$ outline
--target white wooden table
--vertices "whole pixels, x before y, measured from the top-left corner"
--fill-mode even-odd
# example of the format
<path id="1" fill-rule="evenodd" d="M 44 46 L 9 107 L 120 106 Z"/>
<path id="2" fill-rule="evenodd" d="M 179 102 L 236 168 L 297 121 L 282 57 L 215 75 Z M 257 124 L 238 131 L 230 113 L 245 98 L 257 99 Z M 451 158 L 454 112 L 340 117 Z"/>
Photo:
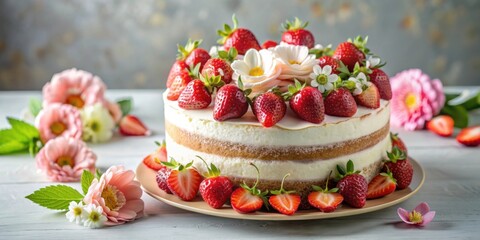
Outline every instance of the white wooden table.
<path id="1" fill-rule="evenodd" d="M 29 239 L 160 239 L 207 239 L 211 238 L 230 239 L 249 239 L 280 238 L 290 239 L 327 237 L 328 239 L 353 237 L 363 239 L 402 238 L 441 239 L 445 238 L 480 239 L 480 147 L 474 148 L 461 147 L 453 138 L 443 138 L 435 136 L 427 131 L 408 132 L 397 129 L 392 130 L 398 132 L 407 144 L 410 155 L 424 167 L 426 174 L 426 181 L 421 191 L 408 200 L 396 206 L 375 212 L 356 216 L 314 221 L 293 221 L 283 222 L 238 220 L 218 218 L 189 212 L 171 207 L 144 194 L 146 218 L 121 226 L 92 230 L 82 227 L 67 221 L 64 214 L 39 207 L 23 197 L 41 187 L 52 184 L 36 171 L 34 160 L 29 155 L 0 156 L 0 239 L 24 238 Z M 98 156 L 98 167 L 105 169 L 114 164 L 120 164 L 134 170 L 144 156 L 155 148 L 153 141 L 162 139 L 164 134 L 163 113 L 163 105 L 160 90 L 109 90 L 109 98 L 113 100 L 123 96 L 131 96 L 134 100 L 134 114 L 138 115 L 155 133 L 149 137 L 115 137 L 111 142 L 104 144 L 90 145 Z M 0 92 L 0 128 L 7 127 L 6 116 L 20 116 L 21 110 L 27 106 L 30 97 L 40 97 L 40 92 Z M 436 213 L 435 220 L 423 229 L 408 226 L 400 222 L 396 213 L 397 207 L 412 209 L 421 201 L 427 201 Z M 480 115 L 477 111 L 474 121 L 480 124 Z M 70 184 L 80 190 L 79 184 Z"/>

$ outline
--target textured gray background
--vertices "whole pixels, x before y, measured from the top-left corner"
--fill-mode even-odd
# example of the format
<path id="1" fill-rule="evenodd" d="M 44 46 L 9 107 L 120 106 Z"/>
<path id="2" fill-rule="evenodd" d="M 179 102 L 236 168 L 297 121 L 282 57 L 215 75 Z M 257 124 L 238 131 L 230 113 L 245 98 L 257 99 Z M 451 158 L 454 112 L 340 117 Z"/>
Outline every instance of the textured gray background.
<path id="1" fill-rule="evenodd" d="M 73 1 L 23 0 L 0 0 L 0 90 L 39 89 L 49 80 L 54 73 L 70 67 L 75 67 L 92 72 L 100 76 L 110 88 L 163 88 L 169 69 L 175 58 L 177 43 L 185 43 L 188 38 L 204 39 L 202 46 L 208 49 L 217 39 L 216 31 L 225 22 L 230 23 L 231 13 L 236 13 L 241 26 L 250 28 L 260 41 L 280 38 L 280 23 L 295 16 L 310 21 L 309 29 L 313 32 L 318 43 L 331 43 L 335 46 L 344 39 L 361 34 L 370 36 L 369 47 L 387 61 L 386 72 L 391 75 L 408 68 L 419 67 L 432 76 L 439 78 L 447 85 L 480 85 L 480 1 L 468 0 L 447 1 L 397 0 L 374 1 L 370 0 L 352 1 L 309 1 L 305 0 L 287 1 L 234 1 L 202 1 L 188 0 L 170 1 L 158 0 L 126 1 L 104 0 Z"/>

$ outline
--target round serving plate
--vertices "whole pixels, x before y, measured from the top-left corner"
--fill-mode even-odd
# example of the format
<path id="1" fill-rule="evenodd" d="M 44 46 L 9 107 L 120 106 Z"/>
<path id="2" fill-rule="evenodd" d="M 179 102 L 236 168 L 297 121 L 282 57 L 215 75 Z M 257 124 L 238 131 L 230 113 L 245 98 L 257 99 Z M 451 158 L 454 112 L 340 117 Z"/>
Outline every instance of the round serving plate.
<path id="1" fill-rule="evenodd" d="M 323 213 L 316 209 L 306 210 L 299 210 L 294 215 L 289 216 L 274 212 L 266 212 L 258 211 L 254 213 L 246 214 L 240 214 L 230 207 L 226 205 L 220 209 L 213 209 L 199 196 L 192 201 L 184 201 L 174 195 L 165 193 L 164 191 L 158 188 L 156 181 L 156 171 L 153 170 L 140 163 L 136 171 L 136 175 L 145 192 L 155 198 L 169 205 L 193 212 L 220 217 L 229 218 L 251 220 L 285 221 L 292 220 L 304 220 L 321 219 L 350 216 L 367 213 L 383 209 L 405 201 L 419 191 L 425 180 L 425 174 L 423 169 L 418 162 L 410 158 L 414 171 L 413 179 L 411 185 L 406 189 L 397 191 L 382 198 L 367 201 L 366 205 L 362 208 L 353 208 L 343 204 L 335 211 L 330 213 Z"/>

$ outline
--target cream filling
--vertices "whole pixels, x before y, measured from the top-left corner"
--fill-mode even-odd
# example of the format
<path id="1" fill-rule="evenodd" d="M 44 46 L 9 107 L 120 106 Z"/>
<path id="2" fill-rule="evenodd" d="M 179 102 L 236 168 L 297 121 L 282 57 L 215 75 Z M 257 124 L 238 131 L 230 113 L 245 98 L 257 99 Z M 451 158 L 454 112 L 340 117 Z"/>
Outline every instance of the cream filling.
<path id="1" fill-rule="evenodd" d="M 351 159 L 354 163 L 355 169 L 360 170 L 368 167 L 372 164 L 380 161 L 386 158 L 386 151 L 391 149 L 391 142 L 389 134 L 381 141 L 370 148 L 351 154 L 327 160 L 301 161 L 277 161 L 253 159 L 234 157 L 227 157 L 196 151 L 177 143 L 166 134 L 168 158 L 172 157 L 179 162 L 183 163 L 187 163 L 194 160 L 194 165 L 201 173 L 205 173 L 206 169 L 204 163 L 199 159 L 195 157 L 197 155 L 205 159 L 207 163 L 214 163 L 221 171 L 223 175 L 235 177 L 252 178 L 256 177 L 255 169 L 248 164 L 253 163 L 260 169 L 260 178 L 267 180 L 281 180 L 285 174 L 290 173 L 289 181 L 301 180 L 304 181 L 318 181 L 326 179 L 332 170 L 335 174 L 337 164 L 344 166 Z M 361 172 L 367 177 L 366 172 Z"/>
<path id="2" fill-rule="evenodd" d="M 176 101 L 170 101 L 166 99 L 167 91 L 164 95 L 165 109 L 165 118 L 168 122 L 185 131 L 190 132 L 205 137 L 222 141 L 229 141 L 235 143 L 268 146 L 300 146 L 323 145 L 351 140 L 366 136 L 380 129 L 389 123 L 390 115 L 390 108 L 389 101 L 381 100 L 381 106 L 377 109 L 368 109 L 363 107 L 359 107 L 357 112 L 352 118 L 336 117 L 326 115 L 324 121 L 319 124 L 315 124 L 301 120 L 288 108 L 286 116 L 272 128 L 265 128 L 258 122 L 250 109 L 242 118 L 236 119 L 232 119 L 222 122 L 215 121 L 213 118 L 213 106 L 199 110 L 187 110 L 181 109 Z"/>

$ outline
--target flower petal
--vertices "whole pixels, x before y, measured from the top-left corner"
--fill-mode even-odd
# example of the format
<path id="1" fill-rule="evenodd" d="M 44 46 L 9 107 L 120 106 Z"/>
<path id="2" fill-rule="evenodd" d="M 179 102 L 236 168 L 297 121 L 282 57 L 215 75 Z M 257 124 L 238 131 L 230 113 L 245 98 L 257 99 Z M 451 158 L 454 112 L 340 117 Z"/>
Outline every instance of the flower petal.
<path id="1" fill-rule="evenodd" d="M 409 220 L 409 212 L 406 210 L 402 208 L 398 208 L 397 211 L 398 216 L 400 217 L 403 222 L 410 224 L 412 224 Z"/>
<path id="2" fill-rule="evenodd" d="M 420 225 L 419 223 L 420 226 L 425 226 L 432 221 L 435 216 L 436 212 L 435 211 L 431 211 L 429 212 L 424 215 L 423 216 L 423 221 Z"/>
<path id="3" fill-rule="evenodd" d="M 322 73 L 328 76 L 329 75 L 330 75 L 332 71 L 332 67 L 329 65 L 325 65 L 322 70 Z"/>
<path id="4" fill-rule="evenodd" d="M 253 49 L 249 49 L 246 53 L 244 58 L 243 61 L 248 65 L 250 69 L 255 67 L 262 66 L 262 62 L 260 53 L 257 50 Z"/>
<path id="5" fill-rule="evenodd" d="M 415 207 L 414 211 L 418 212 L 422 215 L 423 215 L 427 214 L 430 210 L 430 209 L 429 205 L 425 202 L 420 203 L 419 205 Z"/>

